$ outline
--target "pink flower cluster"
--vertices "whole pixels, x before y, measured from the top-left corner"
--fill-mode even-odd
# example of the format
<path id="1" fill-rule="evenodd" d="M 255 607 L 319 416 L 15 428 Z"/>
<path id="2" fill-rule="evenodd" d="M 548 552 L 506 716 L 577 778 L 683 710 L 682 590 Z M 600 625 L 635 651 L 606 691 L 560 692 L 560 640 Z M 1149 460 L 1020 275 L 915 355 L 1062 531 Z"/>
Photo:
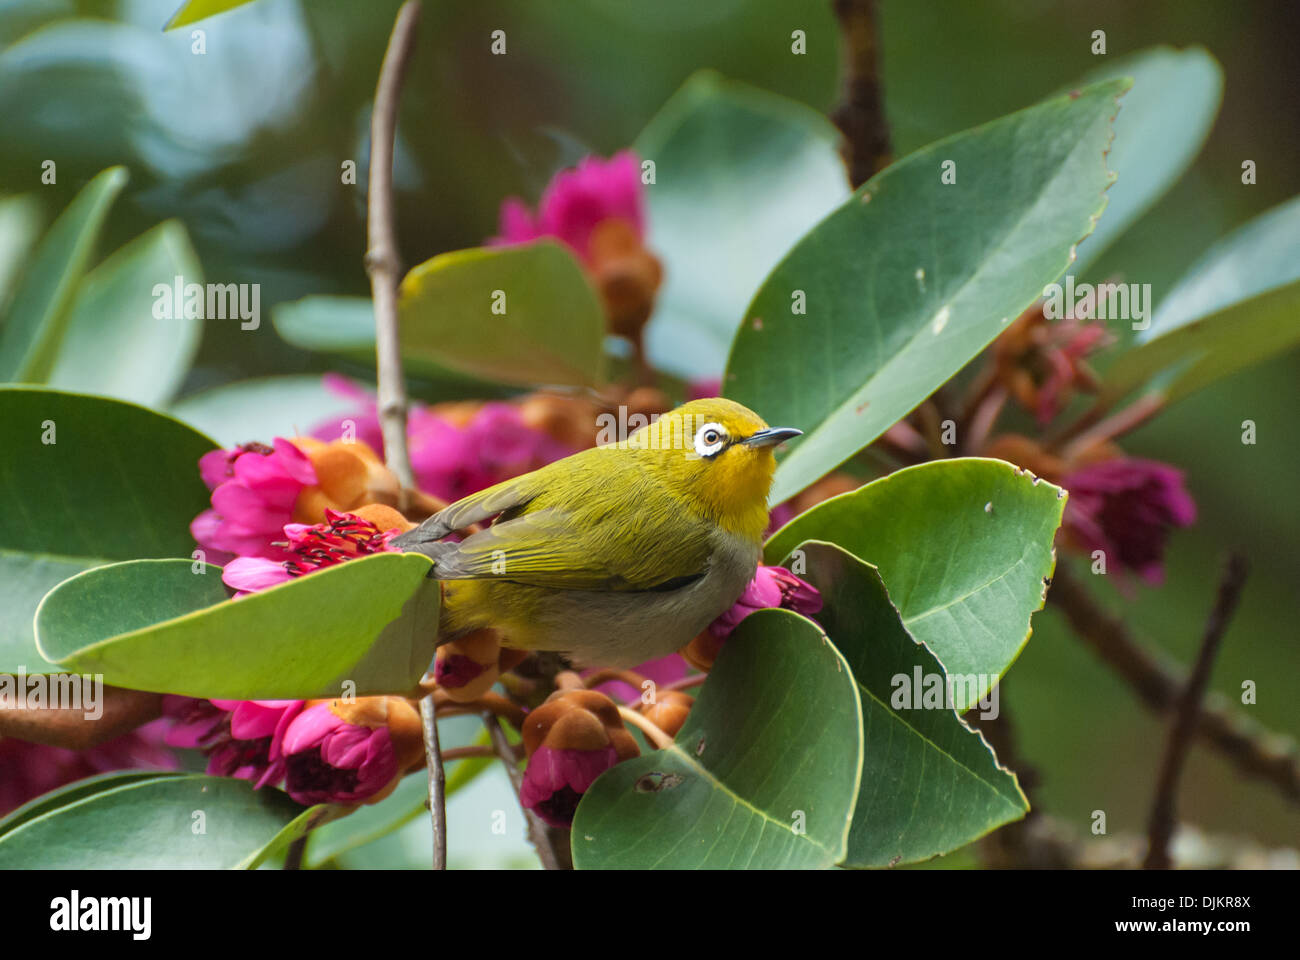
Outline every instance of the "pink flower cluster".
<path id="1" fill-rule="evenodd" d="M 284 559 L 284 550 L 273 544 L 285 524 L 291 521 L 296 500 L 303 488 L 318 482 L 311 462 L 299 448 L 286 439 L 276 437 L 273 448 L 257 443 L 242 445 L 231 450 L 214 450 L 200 458 L 199 469 L 202 478 L 212 492 L 212 508 L 199 513 L 191 525 L 191 532 L 197 542 L 208 550 L 210 562 L 222 563 L 235 556 L 263 557 L 271 559 Z"/>
<path id="2" fill-rule="evenodd" d="M 304 701 L 259 701 L 199 700 L 183 697 L 166 697 L 163 714 L 174 722 L 165 739 L 170 746 L 202 750 L 208 757 L 207 774 L 251 780 L 256 788 L 281 784 L 291 797 L 303 804 L 329 803 L 352 804 L 371 799 L 384 791 L 401 771 L 388 727 L 371 727 L 349 722 L 336 714 L 328 701 L 309 705 Z"/>
<path id="3" fill-rule="evenodd" d="M 178 766 L 177 756 L 165 744 L 166 720 L 159 720 L 88 749 L 75 750 L 29 742 L 9 737 L 0 737 L 0 817 L 5 815 L 27 802 L 50 791 L 86 777 L 125 769 L 172 770 Z"/>
<path id="4" fill-rule="evenodd" d="M 313 525 L 290 523 L 283 526 L 284 541 L 280 541 L 288 559 L 274 560 L 261 557 L 237 557 L 224 567 L 222 579 L 226 585 L 238 591 L 237 596 L 264 590 L 302 575 L 361 556 L 388 551 L 390 541 L 401 532 L 397 528 L 381 532 L 376 525 L 356 515 L 326 509 L 327 523 Z"/>
<path id="5" fill-rule="evenodd" d="M 408 443 L 410 460 L 418 487 L 427 493 L 451 502 L 504 480 L 526 473 L 575 452 L 547 435 L 526 425 L 514 404 L 491 402 L 483 404 L 464 425 L 457 425 L 420 404 L 413 404 L 408 415 Z M 312 432 L 313 436 L 330 442 L 353 430 L 355 438 L 382 452 L 383 444 L 375 397 L 344 377 L 328 374 L 324 383 L 332 392 L 356 400 L 360 409 L 320 424 Z"/>
<path id="6" fill-rule="evenodd" d="M 608 220 L 622 220 L 632 227 L 637 237 L 644 237 L 645 225 L 644 202 L 638 157 L 630 151 L 621 151 L 607 161 L 595 156 L 585 157 L 576 168 L 558 172 L 543 192 L 535 216 L 521 199 L 510 197 L 501 205 L 499 235 L 489 241 L 489 245 L 511 245 L 549 237 L 556 238 L 572 249 L 583 261 L 590 261 L 592 233 L 599 224 Z"/>

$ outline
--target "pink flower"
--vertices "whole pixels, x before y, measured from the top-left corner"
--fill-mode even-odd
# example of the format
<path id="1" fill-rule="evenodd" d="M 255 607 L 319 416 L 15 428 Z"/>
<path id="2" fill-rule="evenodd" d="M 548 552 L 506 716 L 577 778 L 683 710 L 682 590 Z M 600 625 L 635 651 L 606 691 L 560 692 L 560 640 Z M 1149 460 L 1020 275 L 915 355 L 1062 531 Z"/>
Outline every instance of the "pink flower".
<path id="1" fill-rule="evenodd" d="M 282 742 L 286 760 L 286 792 L 302 804 L 375 802 L 391 791 L 402 775 L 423 757 L 419 715 L 409 701 L 399 697 L 372 697 L 351 701 L 322 701 L 312 704 L 291 722 Z"/>
<path id="2" fill-rule="evenodd" d="M 176 755 L 164 744 L 165 721 L 154 721 L 135 730 L 85 750 L 75 750 L 33 743 L 13 738 L 0 738 L 0 817 L 28 802 L 55 789 L 92 775 L 119 770 L 142 769 L 171 770 L 178 766 Z"/>
<path id="3" fill-rule="evenodd" d="M 290 523 L 283 527 L 285 541 L 276 541 L 288 559 L 275 560 L 257 557 L 238 557 L 224 566 L 222 577 L 224 583 L 237 591 L 237 597 L 264 590 L 302 575 L 360 556 L 389 551 L 389 541 L 404 531 L 399 527 L 380 531 L 377 525 L 358 515 L 339 512 L 326 508 L 327 523 L 313 525 Z M 365 511 L 379 509 L 372 505 L 361 509 Z"/>
<path id="4" fill-rule="evenodd" d="M 730 609 L 715 619 L 708 629 L 713 636 L 719 639 L 725 639 L 744 618 L 758 610 L 777 607 L 790 609 L 802 614 L 809 615 L 817 613 L 822 608 L 822 601 L 818 590 L 783 567 L 760 565 L 753 579 Z"/>
<path id="5" fill-rule="evenodd" d="M 1102 323 L 1073 321 L 1066 318 L 1048 327 L 1050 338 L 1041 352 L 1041 359 L 1045 368 L 1043 381 L 1039 386 L 1035 413 L 1040 426 L 1049 423 L 1070 401 L 1072 388 L 1077 385 L 1088 387 L 1092 384 L 1092 372 L 1082 363 L 1083 358 L 1112 339 Z"/>
<path id="6" fill-rule="evenodd" d="M 570 827 L 581 797 L 602 773 L 620 761 L 618 751 L 613 744 L 593 750 L 561 749 L 539 746 L 529 758 L 520 790 L 520 801 L 523 806 L 532 810 L 547 823 L 553 826 L 566 829 Z"/>
<path id="7" fill-rule="evenodd" d="M 173 746 L 201 749 L 208 757 L 207 774 L 215 776 L 227 776 L 253 781 L 256 789 L 276 784 L 285 776 L 285 760 L 281 745 L 290 722 L 303 710 L 304 700 L 241 701 L 225 700 L 210 701 L 170 695 L 164 700 L 163 713 L 172 722 L 166 741 Z"/>
<path id="8" fill-rule="evenodd" d="M 552 825 L 566 828 L 570 825 L 580 799 L 600 774 L 619 762 L 639 755 L 639 746 L 624 726 L 618 707 L 608 696 L 593 690 L 558 690 L 526 716 L 521 731 L 528 761 L 520 792 L 521 803 Z"/>
<path id="9" fill-rule="evenodd" d="M 1063 524 L 1070 538 L 1086 552 L 1102 550 L 1107 559 L 1135 572 L 1149 584 L 1158 585 L 1163 581 L 1163 554 L 1171 527 L 1187 527 L 1196 521 L 1196 505 L 1185 488 L 1182 471 L 1156 461 L 1121 457 L 1078 469 L 1065 477 L 1062 483 L 1070 493 Z"/>
<path id="10" fill-rule="evenodd" d="M 645 218 L 639 160 L 632 151 L 624 150 L 606 161 L 594 156 L 585 157 L 576 168 L 559 172 L 544 191 L 535 217 L 521 199 L 512 197 L 503 202 L 500 213 L 499 235 L 489 241 L 489 245 L 511 245 L 548 237 L 558 238 L 587 263 L 591 260 L 590 240 L 594 229 L 602 222 L 616 219 L 626 222 L 639 238 L 644 238 Z"/>
<path id="11" fill-rule="evenodd" d="M 526 473 L 575 452 L 545 432 L 528 427 L 516 405 L 494 402 L 481 405 L 462 426 L 416 403 L 408 413 L 408 441 L 410 461 L 420 490 L 452 502 L 499 482 Z M 333 419 L 316 427 L 311 435 L 325 441 L 340 438 L 346 420 L 351 422 L 356 438 L 382 451 L 375 397 L 343 378 L 328 374 L 324 384 L 332 391 L 359 400 L 358 412 Z"/>
<path id="12" fill-rule="evenodd" d="M 199 544 L 216 555 L 209 558 L 216 563 L 235 555 L 278 559 L 285 555 L 283 549 L 272 544 L 292 517 L 295 503 L 302 489 L 318 481 L 311 462 L 301 450 L 288 440 L 276 437 L 273 448 L 260 444 L 248 444 L 229 450 L 213 450 L 199 459 L 200 474 L 212 490 L 212 508 L 201 513 L 192 523 L 191 532 Z"/>
<path id="13" fill-rule="evenodd" d="M 727 638 L 743 619 L 758 610 L 781 607 L 806 615 L 817 613 L 822 607 L 821 595 L 814 587 L 782 567 L 759 565 L 753 579 L 730 609 L 718 617 L 680 651 L 687 663 L 705 672 L 711 669 Z"/>
<path id="14" fill-rule="evenodd" d="M 721 380 L 718 376 L 691 381 L 687 385 L 687 391 L 686 400 L 692 400 L 716 397 L 721 395 Z"/>

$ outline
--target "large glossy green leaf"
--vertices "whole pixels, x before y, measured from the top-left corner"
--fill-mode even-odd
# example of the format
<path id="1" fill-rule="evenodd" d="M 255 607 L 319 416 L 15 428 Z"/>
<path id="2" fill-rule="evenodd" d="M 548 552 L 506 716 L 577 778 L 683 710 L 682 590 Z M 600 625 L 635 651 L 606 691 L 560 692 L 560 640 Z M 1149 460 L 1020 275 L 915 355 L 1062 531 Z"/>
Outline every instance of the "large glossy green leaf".
<path id="1" fill-rule="evenodd" d="M 603 378 L 605 322 L 601 304 L 572 253 L 556 242 L 545 240 L 517 246 L 472 249 L 442 254 L 412 269 L 401 283 L 399 307 L 403 356 L 487 379 L 516 384 L 599 384 Z M 504 313 L 493 313 L 493 306 L 504 298 Z"/>
<path id="2" fill-rule="evenodd" d="M 724 868 L 829 867 L 842 859 L 862 765 L 861 710 L 856 686 L 842 656 L 814 623 L 786 610 L 762 611 L 745 619 L 729 639 L 674 745 L 616 765 L 595 782 L 579 804 L 572 831 L 573 861 L 578 868 Z"/>
<path id="3" fill-rule="evenodd" d="M 106 683 L 127 688 L 219 699 L 301 699 L 332 696 L 411 692 L 433 657 L 440 597 L 438 582 L 427 579 L 430 561 L 415 554 L 378 554 L 325 569 L 235 601 L 227 601 L 219 567 L 209 565 L 200 573 L 187 561 L 134 561 L 95 568 L 63 582 L 45 597 L 36 614 L 36 641 L 44 657 L 74 672 L 103 673 Z"/>
<path id="4" fill-rule="evenodd" d="M 102 778 L 92 785 L 80 784 L 55 796 L 40 799 L 40 810 L 21 809 L 11 816 L 21 820 L 8 829 L 0 822 L 0 869 L 68 869 L 237 868 L 254 866 L 320 815 L 317 807 L 306 810 L 278 789 L 255 790 L 248 781 L 197 775 L 141 775 L 129 773 Z"/>
<path id="5" fill-rule="evenodd" d="M 1107 194 L 1107 207 L 1094 232 L 1078 246 L 1078 258 L 1069 271 L 1078 277 L 1176 182 L 1192 163 L 1212 128 L 1222 98 L 1223 72 L 1215 58 L 1202 47 L 1194 46 L 1181 50 L 1161 46 L 1111 60 L 1082 79 L 1083 85 L 1114 77 L 1133 77 L 1133 87 L 1123 98 L 1114 126 L 1114 140 L 1106 161 L 1118 178 Z"/>
<path id="6" fill-rule="evenodd" d="M 759 284 L 798 238 L 844 200 L 850 189 L 836 148 L 838 133 L 822 115 L 796 102 L 704 70 L 691 76 L 638 137 L 634 146 L 641 159 L 655 162 L 656 182 L 646 187 L 649 245 L 664 262 L 665 274 L 655 313 L 646 331 L 648 353 L 656 368 L 691 377 L 717 376 L 725 365 L 727 351 L 743 313 Z"/>
<path id="7" fill-rule="evenodd" d="M 1117 79 L 1048 101 L 933 144 L 886 168 L 800 241 L 760 288 L 733 343 L 723 393 L 752 407 L 768 421 L 805 430 L 779 465 L 772 493 L 774 503 L 787 498 L 861 450 L 960 369 L 1054 281 L 1071 262 L 1074 244 L 1090 231 L 1105 204 L 1104 191 L 1112 179 L 1104 160 L 1117 98 L 1128 83 Z M 949 160 L 956 182 L 940 181 Z M 802 291 L 807 314 L 794 314 Z"/>
<path id="8" fill-rule="evenodd" d="M 39 237 L 42 224 L 41 207 L 35 196 L 27 195 L 0 198 L 0 321 L 4 317 L 5 309 L 14 286 L 27 260 Z"/>
<path id="9" fill-rule="evenodd" d="M 928 647 L 951 673 L 981 675 L 1004 674 L 1029 638 L 1031 613 L 1041 608 L 1054 565 L 1053 539 L 1062 516 L 1065 492 L 1004 461 L 971 458 L 936 461 L 908 468 L 815 506 L 777 531 L 765 546 L 766 563 L 777 563 L 806 539 L 832 542 L 878 568 L 909 633 Z M 962 713 L 991 686 L 986 682 L 958 697 L 957 710 Z"/>
<path id="10" fill-rule="evenodd" d="M 806 564 L 805 578 L 822 592 L 823 608 L 816 617 L 849 664 L 859 688 L 863 712 L 864 764 L 844 865 L 858 867 L 894 866 L 949 852 L 1028 812 L 1028 804 L 1014 776 L 1002 767 L 979 733 L 971 729 L 935 691 L 955 690 L 979 681 L 946 673 L 934 655 L 907 632 L 876 569 L 834 545 L 812 541 L 800 545 Z M 983 668 L 995 675 L 1005 666 L 994 656 Z M 986 706 L 998 703 L 992 696 Z"/>
<path id="11" fill-rule="evenodd" d="M 39 244 L 15 291 L 0 338 L 0 381 L 42 382 L 48 374 L 64 332 L 75 291 L 90 261 L 109 209 L 127 181 L 127 171 L 120 167 L 113 167 L 103 172 L 85 186 L 55 221 Z"/>
<path id="12" fill-rule="evenodd" d="M 1300 196 L 1259 215 L 1214 245 L 1184 276 L 1161 303 L 1148 329 L 1139 333 L 1134 346 L 1121 354 L 1106 374 L 1106 394 L 1114 399 L 1147 381 L 1171 399 L 1177 399 L 1220 378 L 1243 369 L 1300 342 Z"/>
<path id="13" fill-rule="evenodd" d="M 215 446 L 208 438 L 173 419 L 127 403 L 40 388 L 0 387 L 0 499 L 9 506 L 0 512 L 0 670 L 43 670 L 52 667 L 36 650 L 31 621 L 41 597 L 61 580 L 97 564 L 142 557 L 189 556 L 195 546 L 188 527 L 193 518 L 209 505 L 207 489 L 199 478 L 197 459 Z"/>
<path id="14" fill-rule="evenodd" d="M 223 446 L 230 447 L 256 440 L 267 442 L 276 436 L 290 437 L 304 434 L 320 423 L 348 412 L 359 412 L 357 400 L 336 394 L 327 389 L 321 377 L 309 375 L 288 375 L 239 381 L 188 395 L 175 401 L 171 409 L 173 415 L 216 439 Z"/>
<path id="15" fill-rule="evenodd" d="M 201 267 L 180 221 L 168 221 L 150 230 L 111 255 L 82 281 L 71 309 L 66 331 L 46 382 L 51 386 L 116 397 L 148 406 L 163 407 L 178 388 L 193 360 L 202 334 L 201 319 L 181 317 L 155 317 L 155 286 L 161 284 L 170 292 L 175 276 L 183 277 L 186 283 L 203 283 Z"/>

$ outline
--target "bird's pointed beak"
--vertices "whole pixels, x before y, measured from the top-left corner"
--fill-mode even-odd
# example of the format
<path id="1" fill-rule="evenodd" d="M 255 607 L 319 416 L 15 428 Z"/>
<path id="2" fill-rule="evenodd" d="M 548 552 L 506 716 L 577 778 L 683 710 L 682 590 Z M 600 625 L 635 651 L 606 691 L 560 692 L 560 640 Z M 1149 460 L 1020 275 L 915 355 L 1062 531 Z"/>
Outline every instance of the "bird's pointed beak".
<path id="1" fill-rule="evenodd" d="M 745 445 L 753 447 L 769 447 L 802 435 L 803 431 L 795 428 L 785 427 L 775 427 L 758 431 L 740 442 Z"/>

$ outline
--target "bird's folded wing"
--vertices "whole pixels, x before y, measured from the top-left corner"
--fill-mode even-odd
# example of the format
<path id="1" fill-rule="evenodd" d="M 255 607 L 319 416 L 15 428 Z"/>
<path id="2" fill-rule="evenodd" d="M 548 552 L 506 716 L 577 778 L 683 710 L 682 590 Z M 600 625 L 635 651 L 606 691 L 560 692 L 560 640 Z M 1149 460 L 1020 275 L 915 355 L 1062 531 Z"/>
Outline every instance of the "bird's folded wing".
<path id="1" fill-rule="evenodd" d="M 456 530 L 463 529 L 502 513 L 527 505 L 544 487 L 544 483 L 539 483 L 537 472 L 505 481 L 466 497 L 446 507 L 410 531 L 396 538 L 392 543 L 398 550 L 418 550 L 420 545 L 434 543 Z"/>
<path id="2" fill-rule="evenodd" d="M 688 524 L 669 541 L 658 540 L 624 516 L 587 517 L 579 519 L 557 508 L 546 508 L 503 520 L 437 556 L 432 576 L 442 579 L 500 579 L 557 589 L 620 591 L 671 589 L 705 574 L 711 551 L 706 524 Z"/>

